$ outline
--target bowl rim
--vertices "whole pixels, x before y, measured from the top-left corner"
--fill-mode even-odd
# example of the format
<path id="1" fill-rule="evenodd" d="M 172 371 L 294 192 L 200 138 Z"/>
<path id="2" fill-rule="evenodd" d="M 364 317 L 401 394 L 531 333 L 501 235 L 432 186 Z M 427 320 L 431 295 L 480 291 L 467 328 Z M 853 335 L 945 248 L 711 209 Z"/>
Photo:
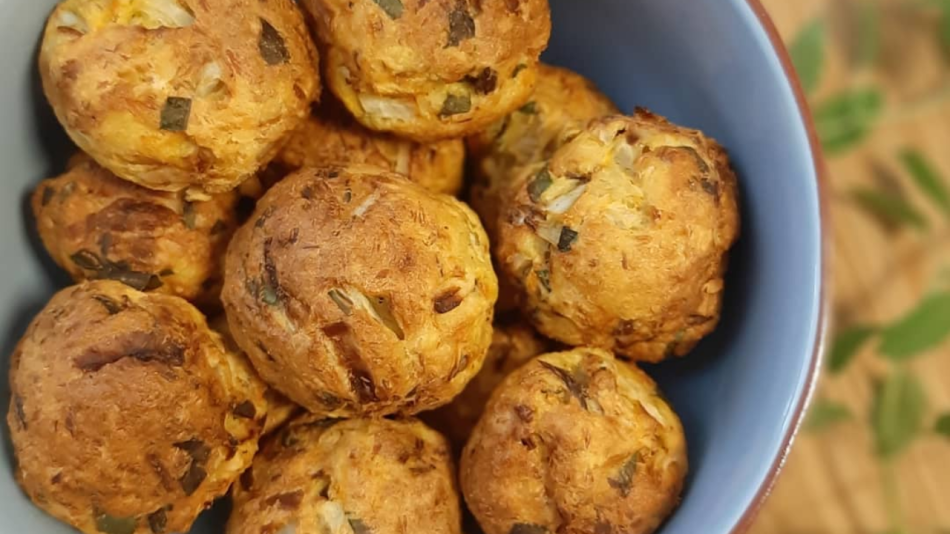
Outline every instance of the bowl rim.
<path id="1" fill-rule="evenodd" d="M 818 135 L 806 97 L 788 51 L 778 30 L 761 0 L 745 0 L 767 37 L 780 63 L 798 106 L 800 116 L 808 137 L 817 184 L 819 212 L 820 256 L 819 305 L 817 327 L 806 382 L 792 417 L 792 423 L 783 438 L 782 445 L 776 454 L 768 474 L 730 534 L 742 534 L 750 529 L 773 489 L 784 467 L 815 392 L 821 372 L 830 324 L 830 307 L 832 299 L 832 223 L 829 196 L 827 168 Z"/>

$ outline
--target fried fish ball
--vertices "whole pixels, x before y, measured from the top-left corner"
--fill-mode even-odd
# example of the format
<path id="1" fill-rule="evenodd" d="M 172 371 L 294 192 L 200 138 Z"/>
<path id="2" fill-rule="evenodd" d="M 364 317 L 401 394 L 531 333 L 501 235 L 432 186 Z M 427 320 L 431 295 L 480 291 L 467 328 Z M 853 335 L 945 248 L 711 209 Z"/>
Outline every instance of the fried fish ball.
<path id="1" fill-rule="evenodd" d="M 265 392 L 264 397 L 267 405 L 266 414 L 262 435 L 269 435 L 282 427 L 297 415 L 301 410 L 300 406 L 289 400 L 275 389 L 268 387 Z M 220 335 L 226 349 L 233 354 L 237 354 L 246 359 L 246 355 L 235 342 L 225 315 L 221 314 L 209 321 L 209 326 Z"/>
<path id="2" fill-rule="evenodd" d="M 549 349 L 549 343 L 538 336 L 532 328 L 523 322 L 515 322 L 508 324 L 496 324 L 488 354 L 481 370 L 452 402 L 434 411 L 422 414 L 422 420 L 443 433 L 459 451 L 465 444 L 479 419 L 492 392 L 506 376 L 526 362 Z"/>
<path id="3" fill-rule="evenodd" d="M 319 95 L 318 56 L 300 12 L 291 0 L 218 0 L 211 2 L 192 0 L 127 0 L 122 2 L 65 0 L 54 10 L 47 23 L 40 53 L 40 69 L 44 90 L 60 122 L 77 145 L 118 176 L 155 190 L 171 191 L 189 190 L 195 198 L 232 190 L 275 156 L 286 136 L 300 124 Z"/>
<path id="4" fill-rule="evenodd" d="M 35 318 L 13 353 L 10 372 L 12 399 L 7 419 L 18 464 L 17 481 L 38 507 L 85 533 L 139 534 L 188 531 L 196 517 L 227 489 L 252 462 L 265 416 L 264 386 L 245 359 L 226 351 L 219 336 L 208 328 L 204 318 L 194 307 L 178 297 L 137 291 L 115 281 L 92 281 L 60 291 Z"/>
<path id="5" fill-rule="evenodd" d="M 460 534 L 459 498 L 455 482 L 455 471 L 447 443 L 443 437 L 416 420 L 350 420 L 324 419 L 311 415 L 294 421 L 265 445 L 251 467 L 233 488 L 233 510 L 226 530 L 227 534 L 257 534 L 263 532 L 292 532 L 296 534 L 401 534 L 407 532 L 434 534 Z"/>
<path id="6" fill-rule="evenodd" d="M 517 180 L 516 190 L 501 216 L 497 252 L 508 280 L 523 289 L 523 307 L 541 333 L 572 346 L 588 345 L 608 349 L 635 360 L 655 362 L 672 355 L 683 356 L 715 328 L 720 314 L 728 251 L 739 234 L 736 179 L 723 148 L 700 132 L 679 127 L 643 109 L 631 117 L 611 117 L 594 121 L 585 131 L 556 152 L 550 161 L 527 168 Z"/>
<path id="7" fill-rule="evenodd" d="M 463 179 L 465 152 L 464 142 L 458 139 L 422 144 L 399 138 L 392 135 L 369 130 L 362 126 L 337 102 L 326 98 L 324 103 L 291 137 L 288 143 L 269 167 L 270 172 L 280 177 L 304 167 L 312 167 L 330 164 L 365 164 L 378 166 L 386 170 L 407 176 L 410 180 L 433 192 L 455 195 L 459 192 Z M 268 180 L 272 183 L 276 181 L 272 178 Z"/>
<path id="8" fill-rule="evenodd" d="M 372 166 L 308 168 L 281 181 L 261 199 L 251 220 L 237 232 L 227 253 L 223 301 L 235 340 L 245 350 L 265 381 L 314 413 L 336 417 L 416 413 L 448 403 L 479 370 L 491 342 L 493 308 L 497 295 L 497 279 L 491 266 L 487 238 L 474 213 L 462 203 L 446 195 L 433 194 L 399 176 Z"/>
<path id="9" fill-rule="evenodd" d="M 510 374 L 492 396 L 462 455 L 460 475 L 464 498 L 486 534 L 585 534 L 605 532 L 648 534 L 654 531 L 677 505 L 688 467 L 684 432 L 678 417 L 663 399 L 651 379 L 633 365 L 618 361 L 610 354 L 597 349 L 582 349 L 540 356 Z"/>
<path id="10" fill-rule="evenodd" d="M 550 33 L 550 10 L 546 0 L 303 0 L 312 15 L 324 47 L 325 73 L 329 87 L 361 123 L 374 130 L 389 131 L 421 141 L 428 141 L 474 134 L 525 103 L 535 83 L 540 54 L 547 46 Z"/>
<path id="11" fill-rule="evenodd" d="M 139 290 L 148 290 L 174 295 L 202 304 L 213 305 L 217 302 L 223 274 L 223 258 L 228 242 L 237 226 L 236 215 L 237 195 L 233 192 L 218 194 L 203 202 L 188 202 L 181 194 L 150 190 L 118 178 L 83 153 L 71 159 L 66 174 L 42 182 L 33 193 L 32 206 L 41 239 L 54 260 L 78 282 L 88 279 L 114 279 Z"/>
<path id="12" fill-rule="evenodd" d="M 507 196 L 506 190 L 518 168 L 549 159 L 555 150 L 582 131 L 590 120 L 618 113 L 616 105 L 584 77 L 567 69 L 542 64 L 539 69 L 537 85 L 529 102 L 516 111 L 498 121 L 486 130 L 466 139 L 473 163 L 475 179 L 470 192 L 470 203 L 481 218 L 491 239 L 495 237 L 500 207 Z"/>

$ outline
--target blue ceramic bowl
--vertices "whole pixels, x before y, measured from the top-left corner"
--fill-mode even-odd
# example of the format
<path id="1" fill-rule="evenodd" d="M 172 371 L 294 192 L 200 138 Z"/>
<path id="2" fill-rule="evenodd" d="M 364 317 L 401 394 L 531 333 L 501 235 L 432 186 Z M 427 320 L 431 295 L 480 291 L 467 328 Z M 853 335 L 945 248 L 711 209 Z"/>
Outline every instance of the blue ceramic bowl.
<path id="1" fill-rule="evenodd" d="M 675 121 L 710 133 L 729 150 L 741 180 L 744 235 L 732 255 L 722 323 L 717 332 L 686 359 L 651 368 L 682 417 L 689 439 L 691 471 L 682 505 L 663 529 L 664 534 L 722 534 L 744 530 L 767 494 L 788 451 L 816 377 L 824 333 L 823 236 L 829 232 L 822 208 L 817 150 L 800 93 L 786 55 L 761 6 L 754 0 L 552 0 L 554 31 L 547 61 L 577 70 L 594 80 L 627 111 L 642 105 Z M 0 199 L 0 274 L 1 365 L 5 374 L 8 356 L 29 321 L 55 289 L 67 282 L 38 244 L 26 200 L 35 182 L 61 170 L 69 146 L 42 97 L 34 64 L 38 38 L 54 0 L 0 0 L 0 71 L 6 74 L 0 89 L 0 157 L 4 177 Z M 13 482 L 12 455 L 6 425 L 0 460 L 0 534 L 45 534 L 71 531 L 33 507 Z M 193 533 L 222 532 L 220 510 L 202 518 Z M 0 383 L 3 413 L 10 397 L 4 376 Z"/>

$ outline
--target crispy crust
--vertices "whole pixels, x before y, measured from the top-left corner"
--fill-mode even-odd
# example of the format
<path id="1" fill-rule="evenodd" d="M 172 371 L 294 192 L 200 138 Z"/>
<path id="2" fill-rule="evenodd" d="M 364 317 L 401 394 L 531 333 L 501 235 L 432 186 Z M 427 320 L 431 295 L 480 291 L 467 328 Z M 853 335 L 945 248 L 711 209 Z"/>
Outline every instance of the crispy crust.
<path id="1" fill-rule="evenodd" d="M 249 177 L 276 154 L 284 138 L 303 121 L 320 90 L 316 52 L 302 17 L 292 0 L 218 0 L 211 2 L 192 0 L 131 0 L 124 2 L 69 0 L 60 3 L 49 18 L 41 49 L 39 64 L 44 90 L 59 120 L 76 144 L 116 175 L 150 188 L 168 191 L 189 190 L 196 195 L 229 191 Z"/>
<path id="2" fill-rule="evenodd" d="M 496 324 L 493 334 L 492 342 L 481 370 L 452 402 L 434 411 L 422 414 L 422 420 L 445 435 L 456 450 L 461 450 L 479 419 L 491 394 L 506 376 L 526 362 L 550 348 L 550 342 L 539 337 L 530 326 L 522 322 L 515 322 L 510 324 Z"/>
<path id="3" fill-rule="evenodd" d="M 684 356 L 706 335 L 713 331 L 719 319 L 728 251 L 739 233 L 736 179 L 723 148 L 700 132 L 679 127 L 640 109 L 634 117 L 610 117 L 595 121 L 582 133 L 555 153 L 550 161 L 525 168 L 516 179 L 515 192 L 503 209 L 496 252 L 507 279 L 523 290 L 523 308 L 541 333 L 572 346 L 589 345 L 611 350 L 636 360 L 656 362 L 672 355 Z"/>
<path id="4" fill-rule="evenodd" d="M 141 533 L 188 531 L 198 514 L 224 493 L 251 462 L 265 415 L 264 387 L 243 358 L 225 351 L 219 336 L 208 329 L 203 316 L 183 299 L 155 293 L 141 293 L 114 281 L 95 281 L 61 290 L 34 320 L 13 353 L 10 378 L 13 397 L 7 419 L 18 463 L 17 480 L 38 507 L 87 534 L 115 531 Z"/>
<path id="5" fill-rule="evenodd" d="M 493 306 L 497 297 L 497 280 L 490 264 L 487 239 L 473 212 L 451 197 L 431 193 L 397 175 L 386 173 L 375 167 L 353 166 L 303 170 L 281 181 L 263 197 L 250 221 L 237 232 L 227 254 L 223 301 L 236 341 L 247 353 L 264 379 L 289 397 L 315 413 L 331 416 L 410 414 L 449 402 L 479 370 L 490 343 Z"/>
<path id="6" fill-rule="evenodd" d="M 32 206 L 40 237 L 53 259 L 78 282 L 88 279 L 104 278 L 121 279 L 135 288 L 179 296 L 202 305 L 217 305 L 223 272 L 223 257 L 228 243 L 237 226 L 236 215 L 237 196 L 234 192 L 215 195 L 205 202 L 187 202 L 181 194 L 153 191 L 118 178 L 84 154 L 79 154 L 71 160 L 66 174 L 42 182 L 33 193 Z"/>
<path id="7" fill-rule="evenodd" d="M 309 415 L 296 421 L 266 444 L 251 468 L 232 489 L 234 505 L 227 529 L 227 534 L 258 534 L 262 532 L 283 532 L 287 527 L 297 534 L 350 533 L 397 534 L 407 532 L 423 532 L 427 534 L 460 534 L 460 514 L 454 467 L 447 443 L 443 437 L 416 420 L 327 420 Z"/>
<path id="8" fill-rule="evenodd" d="M 549 159 L 556 149 L 582 131 L 588 122 L 597 118 L 618 113 L 616 105 L 587 79 L 567 69 L 541 64 L 538 73 L 538 83 L 529 101 L 518 110 L 497 121 L 487 129 L 466 139 L 474 173 L 474 180 L 468 200 L 482 220 L 491 239 L 497 237 L 497 219 L 504 199 L 511 194 L 507 189 L 519 168 Z"/>
<path id="9" fill-rule="evenodd" d="M 302 408 L 271 387 L 267 387 L 264 396 L 267 405 L 266 418 L 262 432 L 263 437 L 269 435 L 277 431 L 297 415 L 302 412 Z M 220 335 L 226 349 L 230 352 L 239 355 L 243 358 L 248 358 L 236 343 L 232 335 L 225 314 L 220 314 L 209 321 L 209 327 Z"/>
<path id="10" fill-rule="evenodd" d="M 334 164 L 368 164 L 406 176 L 412 181 L 433 192 L 456 195 L 462 186 L 465 149 L 463 141 L 458 139 L 422 144 L 399 138 L 389 134 L 375 132 L 360 125 L 335 99 L 325 98 L 323 103 L 293 135 L 265 172 L 265 185 L 273 183 L 290 173 L 302 168 Z"/>
<path id="11" fill-rule="evenodd" d="M 326 79 L 330 88 L 361 123 L 375 130 L 390 131 L 422 141 L 473 134 L 522 105 L 528 98 L 535 82 L 539 55 L 547 46 L 550 33 L 550 13 L 547 0 L 316 0 L 304 0 L 304 5 L 312 15 L 324 49 Z"/>
<path id="12" fill-rule="evenodd" d="M 463 453 L 461 464 L 461 484 L 466 501 L 486 534 L 584 534 L 614 532 L 645 534 L 653 532 L 677 505 L 687 469 L 686 443 L 680 420 L 659 394 L 653 381 L 635 366 L 615 360 L 611 354 L 595 349 L 579 349 L 537 357 L 511 374 L 495 392 Z"/>

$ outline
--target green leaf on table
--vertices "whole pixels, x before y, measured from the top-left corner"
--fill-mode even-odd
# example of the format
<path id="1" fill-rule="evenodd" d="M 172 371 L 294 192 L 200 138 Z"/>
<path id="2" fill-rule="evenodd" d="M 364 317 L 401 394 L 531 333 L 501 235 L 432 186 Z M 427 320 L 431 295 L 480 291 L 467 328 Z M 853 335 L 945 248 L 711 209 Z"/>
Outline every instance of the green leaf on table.
<path id="1" fill-rule="evenodd" d="M 927 400 L 923 389 L 916 377 L 905 369 L 896 369 L 876 389 L 871 416 L 876 452 L 881 458 L 890 458 L 904 450 L 921 432 Z"/>
<path id="2" fill-rule="evenodd" d="M 909 5 L 915 5 L 920 8 L 936 8 L 939 12 L 940 16 L 940 20 L 938 28 L 939 33 L 938 36 L 945 51 L 950 53 L 950 0 L 918 0 Z"/>
<path id="3" fill-rule="evenodd" d="M 803 88 L 807 95 L 814 92 L 818 88 L 825 60 L 825 27 L 822 19 L 816 19 L 802 29 L 790 44 L 789 51 L 791 58 L 800 79 Z"/>
<path id="4" fill-rule="evenodd" d="M 950 336 L 950 292 L 942 292 L 928 296 L 914 309 L 899 321 L 883 330 L 881 336 L 881 343 L 879 350 L 881 354 L 893 360 L 905 360 L 921 354 L 938 346 Z"/>
<path id="5" fill-rule="evenodd" d="M 875 63 L 879 55 L 881 39 L 880 22 L 880 6 L 875 2 L 858 2 L 856 9 L 856 40 L 854 48 L 854 61 L 857 66 L 868 66 Z"/>
<path id="6" fill-rule="evenodd" d="M 926 230 L 929 226 L 927 219 L 912 205 L 900 196 L 882 193 L 868 188 L 855 188 L 851 193 L 853 200 L 887 226 L 896 227 L 909 226 L 921 231 Z"/>
<path id="7" fill-rule="evenodd" d="M 947 186 L 947 182 L 941 177 L 939 173 L 921 153 L 908 147 L 900 152 L 900 159 L 904 167 L 921 191 L 938 207 L 946 214 L 950 216 L 950 191 Z"/>
<path id="8" fill-rule="evenodd" d="M 939 29 L 941 42 L 945 52 L 950 53 L 950 2 L 942 2 L 942 12 Z"/>
<path id="9" fill-rule="evenodd" d="M 823 147 L 829 155 L 839 154 L 856 145 L 867 136 L 880 114 L 884 104 L 883 95 L 875 88 L 862 88 L 842 92 L 817 105 L 813 114 L 817 131 Z"/>
<path id="10" fill-rule="evenodd" d="M 853 419 L 853 415 L 849 408 L 842 404 L 820 399 L 815 402 L 809 412 L 804 425 L 805 430 L 809 432 L 819 432 L 839 423 L 851 420 Z"/>
<path id="11" fill-rule="evenodd" d="M 878 331 L 876 327 L 864 325 L 856 325 L 837 332 L 830 352 L 828 365 L 831 373 L 836 374 L 844 370 L 864 344 Z"/>
<path id="12" fill-rule="evenodd" d="M 934 428 L 935 432 L 947 438 L 950 438 L 950 411 L 940 416 L 935 424 Z"/>

